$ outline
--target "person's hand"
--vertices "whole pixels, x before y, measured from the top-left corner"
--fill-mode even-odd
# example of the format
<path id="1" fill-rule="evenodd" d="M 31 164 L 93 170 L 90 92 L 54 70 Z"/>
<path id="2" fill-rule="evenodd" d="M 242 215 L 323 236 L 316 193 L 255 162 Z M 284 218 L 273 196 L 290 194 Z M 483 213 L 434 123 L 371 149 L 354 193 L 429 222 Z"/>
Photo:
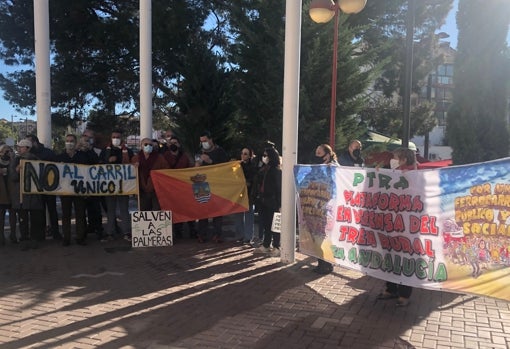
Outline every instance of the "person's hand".
<path id="1" fill-rule="evenodd" d="M 110 156 L 108 159 L 108 160 L 110 163 L 114 163 L 117 159 L 117 157 L 115 156 Z"/>
<path id="2" fill-rule="evenodd" d="M 201 161 L 206 163 L 208 164 L 212 164 L 212 160 L 211 159 L 209 156 L 210 155 L 205 154 L 201 154 L 200 157 Z"/>

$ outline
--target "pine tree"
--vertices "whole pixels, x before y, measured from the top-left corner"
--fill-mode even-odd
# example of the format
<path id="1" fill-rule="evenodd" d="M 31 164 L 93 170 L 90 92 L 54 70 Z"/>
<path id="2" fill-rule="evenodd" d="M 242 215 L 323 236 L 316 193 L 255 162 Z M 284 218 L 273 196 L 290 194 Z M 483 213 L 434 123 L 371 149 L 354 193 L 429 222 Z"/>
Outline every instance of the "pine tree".
<path id="1" fill-rule="evenodd" d="M 506 42 L 510 20 L 510 7 L 507 0 L 494 0 L 490 1 L 476 0 L 464 0 L 459 2 L 457 17 L 457 24 L 459 30 L 457 52 L 454 70 L 454 82 L 455 86 L 452 105 L 448 113 L 447 126 L 447 135 L 449 144 L 453 149 L 452 157 L 455 164 L 463 164 L 486 161 L 508 156 L 509 144 L 508 126 L 506 121 L 508 93 L 510 73 L 510 59 L 505 53 L 508 49 Z"/>

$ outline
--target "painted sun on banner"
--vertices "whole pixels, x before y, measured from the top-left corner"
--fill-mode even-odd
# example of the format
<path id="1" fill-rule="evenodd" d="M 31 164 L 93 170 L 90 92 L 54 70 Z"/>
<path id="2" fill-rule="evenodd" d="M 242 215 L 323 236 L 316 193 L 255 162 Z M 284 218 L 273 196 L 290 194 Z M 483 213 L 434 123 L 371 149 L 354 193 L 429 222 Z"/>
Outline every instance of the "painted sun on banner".
<path id="1" fill-rule="evenodd" d="M 300 249 L 305 253 L 367 274 L 385 280 L 417 287 L 483 295 L 510 300 L 510 293 L 506 291 L 510 283 L 510 158 L 485 163 L 444 168 L 437 170 L 407 171 L 380 170 L 320 165 L 297 165 L 294 170 L 298 200 L 298 208 L 300 235 Z"/>

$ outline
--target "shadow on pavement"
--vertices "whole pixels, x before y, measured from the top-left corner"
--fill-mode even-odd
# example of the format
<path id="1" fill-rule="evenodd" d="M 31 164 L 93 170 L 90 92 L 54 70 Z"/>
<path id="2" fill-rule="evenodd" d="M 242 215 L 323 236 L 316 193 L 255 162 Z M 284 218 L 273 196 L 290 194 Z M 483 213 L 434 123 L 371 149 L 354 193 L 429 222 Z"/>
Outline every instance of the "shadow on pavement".
<path id="1" fill-rule="evenodd" d="M 252 253 L 252 249 L 231 243 L 198 245 L 195 241 L 184 241 L 170 248 L 132 249 L 123 240 L 106 244 L 94 242 L 87 246 L 73 246 L 66 248 L 49 243 L 37 250 L 26 252 L 5 248 L 0 256 L 0 261 L 4 267 L 0 273 L 2 304 L 0 330 L 18 329 L 18 335 L 1 342 L 3 348 L 49 348 L 87 345 L 98 348 L 395 348 L 415 348 L 412 344 L 403 339 L 406 332 L 436 311 L 453 305 L 458 295 L 417 289 L 413 293 L 411 306 L 397 309 L 392 302 L 375 300 L 384 282 L 344 269 L 336 268 L 335 273 L 322 277 L 311 271 L 315 260 L 299 254 L 298 264 L 282 265 L 277 258 L 267 258 Z"/>

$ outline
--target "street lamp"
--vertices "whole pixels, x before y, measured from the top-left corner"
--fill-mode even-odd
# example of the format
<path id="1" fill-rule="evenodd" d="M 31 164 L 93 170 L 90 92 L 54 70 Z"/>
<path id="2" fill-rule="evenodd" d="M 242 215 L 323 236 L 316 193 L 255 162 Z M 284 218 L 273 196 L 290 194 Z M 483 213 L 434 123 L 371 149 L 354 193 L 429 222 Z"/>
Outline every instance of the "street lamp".
<path id="1" fill-rule="evenodd" d="M 336 110 L 337 65 L 338 59 L 338 42 L 339 14 L 340 10 L 347 14 L 352 14 L 359 13 L 365 6 L 367 0 L 337 0 L 336 2 L 332 0 L 312 0 L 309 10 L 309 14 L 312 20 L 317 23 L 328 23 L 333 17 L 335 18 L 334 29 L 333 49 L 332 70 L 331 102 L 330 123 L 330 146 L 335 150 L 335 132 Z"/>

